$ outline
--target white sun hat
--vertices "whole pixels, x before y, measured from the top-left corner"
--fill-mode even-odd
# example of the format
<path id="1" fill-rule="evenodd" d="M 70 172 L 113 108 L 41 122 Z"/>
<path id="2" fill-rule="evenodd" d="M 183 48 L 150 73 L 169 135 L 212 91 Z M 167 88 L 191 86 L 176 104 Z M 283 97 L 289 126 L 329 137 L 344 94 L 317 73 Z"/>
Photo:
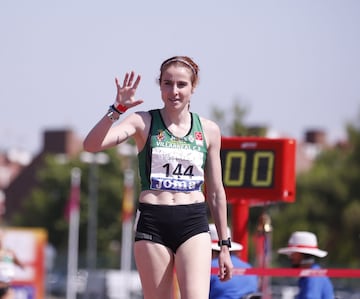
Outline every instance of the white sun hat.
<path id="1" fill-rule="evenodd" d="M 318 244 L 316 235 L 310 232 L 304 231 L 295 231 L 291 236 L 288 242 L 288 247 L 279 249 L 277 253 L 288 255 L 292 253 L 297 252 L 301 253 L 308 254 L 319 257 L 324 257 L 328 254 L 327 251 L 321 250 L 318 248 Z"/>
<path id="2" fill-rule="evenodd" d="M 219 240 L 215 224 L 211 223 L 210 225 L 209 223 L 209 230 L 212 243 L 212 250 L 220 251 L 220 247 L 218 246 L 218 242 Z M 231 248 L 228 250 L 233 251 L 239 251 L 243 249 L 243 246 L 239 243 L 231 241 Z M 231 236 L 231 231 L 229 227 L 227 227 L 227 233 L 230 238 Z"/>

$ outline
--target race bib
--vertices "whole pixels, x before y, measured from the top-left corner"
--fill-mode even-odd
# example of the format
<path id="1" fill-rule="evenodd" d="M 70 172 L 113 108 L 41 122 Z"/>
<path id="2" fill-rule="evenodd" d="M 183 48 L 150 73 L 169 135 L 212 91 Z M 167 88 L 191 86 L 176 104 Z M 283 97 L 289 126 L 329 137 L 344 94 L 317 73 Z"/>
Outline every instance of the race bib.
<path id="1" fill-rule="evenodd" d="M 154 190 L 175 191 L 185 192 L 194 191 L 201 191 L 202 185 L 204 181 L 204 173 L 202 167 L 204 155 L 203 153 L 195 150 L 181 148 L 155 147 L 152 151 L 152 160 L 150 180 L 151 181 L 150 188 Z"/>

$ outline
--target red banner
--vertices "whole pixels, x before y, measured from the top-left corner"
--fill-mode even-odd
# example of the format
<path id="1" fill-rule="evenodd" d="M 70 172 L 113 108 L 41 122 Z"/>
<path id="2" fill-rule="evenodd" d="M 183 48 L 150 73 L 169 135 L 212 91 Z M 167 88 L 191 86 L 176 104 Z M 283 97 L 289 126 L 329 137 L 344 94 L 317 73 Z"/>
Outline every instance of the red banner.
<path id="1" fill-rule="evenodd" d="M 331 269 L 305 269 L 283 268 L 233 268 L 233 275 L 247 275 L 270 276 L 299 277 L 320 276 L 324 276 L 342 278 L 360 278 L 360 269 L 340 269 L 335 268 Z M 211 271 L 212 274 L 218 274 L 219 270 L 218 268 L 212 268 Z"/>

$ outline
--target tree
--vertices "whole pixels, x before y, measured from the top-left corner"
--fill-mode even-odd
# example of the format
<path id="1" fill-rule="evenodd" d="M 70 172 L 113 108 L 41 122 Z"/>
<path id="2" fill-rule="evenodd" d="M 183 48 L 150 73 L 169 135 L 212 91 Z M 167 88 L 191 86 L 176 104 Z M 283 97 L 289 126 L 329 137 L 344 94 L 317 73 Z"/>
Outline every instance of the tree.
<path id="1" fill-rule="evenodd" d="M 48 155 L 45 159 L 44 167 L 36 174 L 40 185 L 32 191 L 28 198 L 24 202 L 24 209 L 26 213 L 18 214 L 14 216 L 14 225 L 18 226 L 37 227 L 43 227 L 47 229 L 50 243 L 61 253 L 65 254 L 67 249 L 68 233 L 68 222 L 65 216 L 65 207 L 69 198 L 70 190 L 70 176 L 72 167 L 79 167 L 82 173 L 81 188 L 79 245 L 80 257 L 85 257 L 86 245 L 88 216 L 87 214 L 88 206 L 89 174 L 90 168 L 88 164 L 81 163 L 79 157 L 60 164 L 57 155 Z M 98 266 L 105 267 L 119 267 L 119 263 L 120 256 L 119 252 L 109 250 L 112 244 L 121 242 L 121 214 L 123 187 L 123 179 L 122 162 L 121 158 L 114 148 L 105 152 L 110 156 L 110 163 L 98 166 L 98 229 L 97 233 L 98 257 Z M 80 266 L 84 266 L 85 260 L 79 259 Z"/>
<path id="2" fill-rule="evenodd" d="M 267 132 L 267 128 L 263 126 L 250 126 L 245 124 L 245 119 L 248 112 L 248 108 L 241 105 L 239 99 L 235 99 L 233 104 L 228 111 L 222 109 L 217 107 L 212 107 L 212 117 L 218 124 L 221 129 L 222 135 L 227 136 L 265 136 Z"/>
<path id="3" fill-rule="evenodd" d="M 277 248 L 285 246 L 292 232 L 298 230 L 306 230 L 314 232 L 318 237 L 320 247 L 325 249 L 330 253 L 326 260 L 328 266 L 351 267 L 360 267 L 360 181 L 360 116 L 357 123 L 347 124 L 347 142 L 324 150 L 318 155 L 309 171 L 296 175 L 296 201 L 292 203 L 278 203 L 273 205 L 261 207 L 252 207 L 250 211 L 249 228 L 250 234 L 255 234 L 258 218 L 264 210 L 271 215 L 273 226 L 272 247 L 275 252 Z M 213 108 L 213 117 L 225 133 L 231 136 L 266 136 L 262 133 L 254 135 L 244 123 L 246 112 L 236 101 L 229 114 L 218 108 Z M 281 256 L 274 254 L 273 259 L 274 264 L 281 263 Z M 233 117 L 224 117 L 231 114 Z"/>
<path id="4" fill-rule="evenodd" d="M 315 160 L 313 166 L 308 172 L 299 174 L 297 178 L 297 188 L 296 203 L 288 204 L 271 210 L 275 228 L 274 241 L 275 247 L 283 246 L 292 232 L 296 230 L 308 230 L 314 232 L 318 236 L 320 247 L 325 248 L 329 253 L 327 260 L 330 265 L 345 267 L 360 267 L 360 261 L 360 216 L 360 167 L 360 130 L 353 125 L 349 125 L 347 129 L 348 135 L 348 144 L 340 144 L 334 148 L 323 151 Z"/>

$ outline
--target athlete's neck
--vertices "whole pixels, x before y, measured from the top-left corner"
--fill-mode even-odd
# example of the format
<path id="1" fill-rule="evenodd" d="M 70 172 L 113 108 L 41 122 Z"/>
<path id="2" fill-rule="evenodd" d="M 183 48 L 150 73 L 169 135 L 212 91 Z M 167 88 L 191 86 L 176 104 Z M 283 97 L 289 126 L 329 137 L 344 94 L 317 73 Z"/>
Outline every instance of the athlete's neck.
<path id="1" fill-rule="evenodd" d="M 178 137 L 182 137 L 186 135 L 189 131 L 191 127 L 191 115 L 189 111 L 188 110 L 181 113 L 171 113 L 164 109 L 160 109 L 160 113 L 166 127 L 174 136 Z"/>

